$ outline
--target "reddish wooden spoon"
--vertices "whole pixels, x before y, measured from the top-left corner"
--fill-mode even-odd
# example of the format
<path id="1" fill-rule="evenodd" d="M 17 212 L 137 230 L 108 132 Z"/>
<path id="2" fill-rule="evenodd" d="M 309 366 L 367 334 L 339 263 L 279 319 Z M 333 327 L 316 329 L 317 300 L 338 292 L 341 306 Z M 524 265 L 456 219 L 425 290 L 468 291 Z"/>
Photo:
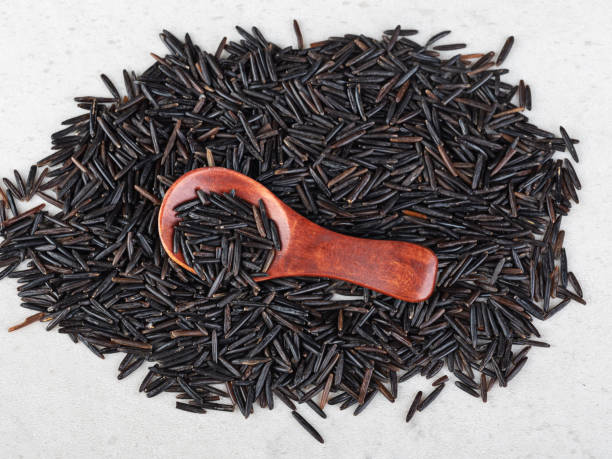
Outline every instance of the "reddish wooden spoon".
<path id="1" fill-rule="evenodd" d="M 173 253 L 173 235 L 178 219 L 173 209 L 181 203 L 195 198 L 197 188 L 207 192 L 223 193 L 235 190 L 236 195 L 246 201 L 255 204 L 262 198 L 269 216 L 277 225 L 282 247 L 275 257 L 267 272 L 268 276 L 256 278 L 257 281 L 282 277 L 300 276 L 333 278 L 350 282 L 411 303 L 427 299 L 433 291 L 437 269 L 437 258 L 431 250 L 411 243 L 395 241 L 363 239 L 344 235 L 328 230 L 310 221 L 287 206 L 262 184 L 240 173 L 220 167 L 194 169 L 180 177 L 167 191 L 160 208 L 158 226 L 162 244 L 171 259 L 187 270 L 194 272 L 186 263 L 181 253 Z"/>

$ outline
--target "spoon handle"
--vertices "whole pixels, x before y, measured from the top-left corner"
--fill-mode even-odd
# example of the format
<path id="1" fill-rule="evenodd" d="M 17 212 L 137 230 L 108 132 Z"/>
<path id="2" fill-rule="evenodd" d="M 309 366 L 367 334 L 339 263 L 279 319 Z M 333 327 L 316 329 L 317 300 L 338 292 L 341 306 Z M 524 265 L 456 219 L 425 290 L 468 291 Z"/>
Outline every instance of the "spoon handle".
<path id="1" fill-rule="evenodd" d="M 278 277 L 277 273 L 287 276 L 306 276 L 327 277 L 347 281 L 410 302 L 416 302 L 424 300 L 430 296 L 434 287 L 437 270 L 437 259 L 431 250 L 411 243 L 397 241 L 364 239 L 343 235 L 323 228 L 311 222 L 303 222 L 299 230 L 301 234 L 293 239 L 289 257 L 284 257 L 280 260 L 275 260 L 269 272 L 269 278 Z"/>

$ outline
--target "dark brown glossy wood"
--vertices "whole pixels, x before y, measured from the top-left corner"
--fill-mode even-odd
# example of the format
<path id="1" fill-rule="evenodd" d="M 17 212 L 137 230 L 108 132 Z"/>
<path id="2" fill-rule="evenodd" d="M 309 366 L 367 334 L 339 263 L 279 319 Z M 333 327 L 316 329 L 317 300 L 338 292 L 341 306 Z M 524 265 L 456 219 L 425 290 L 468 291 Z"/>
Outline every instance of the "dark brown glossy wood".
<path id="1" fill-rule="evenodd" d="M 167 191 L 160 207 L 158 226 L 162 245 L 172 260 L 187 270 L 194 272 L 186 263 L 181 253 L 172 253 L 174 228 L 178 219 L 173 209 L 179 204 L 195 198 L 197 189 L 209 192 L 223 193 L 235 190 L 237 196 L 256 205 L 260 198 L 264 201 L 268 215 L 277 225 L 282 246 L 268 270 L 268 276 L 257 281 L 281 277 L 300 276 L 334 278 L 354 283 L 409 302 L 423 301 L 433 293 L 437 269 L 437 258 L 431 250 L 411 243 L 396 241 L 363 239 L 344 235 L 326 229 L 310 221 L 291 209 L 260 183 L 240 173 L 220 167 L 194 169 L 180 177 Z"/>

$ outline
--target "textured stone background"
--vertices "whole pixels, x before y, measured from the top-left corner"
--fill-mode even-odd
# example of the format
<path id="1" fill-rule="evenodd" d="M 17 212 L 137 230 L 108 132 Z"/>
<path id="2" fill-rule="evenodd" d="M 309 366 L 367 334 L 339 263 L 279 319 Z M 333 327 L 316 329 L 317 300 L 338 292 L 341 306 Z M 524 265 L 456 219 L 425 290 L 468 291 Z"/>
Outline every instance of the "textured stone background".
<path id="1" fill-rule="evenodd" d="M 104 362 L 63 336 L 34 325 L 10 335 L 5 330 L 29 314 L 19 307 L 13 279 L 3 280 L 0 305 L 0 458 L 67 458 L 242 457 L 246 458 L 293 457 L 439 457 L 472 458 L 610 457 L 612 446 L 611 348 L 612 310 L 609 299 L 612 251 L 612 172 L 611 139 L 612 6 L 606 1 L 438 2 L 425 0 L 299 1 L 108 1 L 58 0 L 42 2 L 0 0 L 0 177 L 11 175 L 14 167 L 26 174 L 30 164 L 49 153 L 49 137 L 64 119 L 79 113 L 71 98 L 76 95 L 106 94 L 99 73 L 107 73 L 120 87 L 122 68 L 142 71 L 153 61 L 148 52 L 165 53 L 157 34 L 165 27 L 179 36 L 187 32 L 203 47 L 214 50 L 222 36 L 239 39 L 233 27 L 258 25 L 267 38 L 282 45 L 296 44 L 290 20 L 299 19 L 306 43 L 345 33 L 363 33 L 375 36 L 397 24 L 421 30 L 420 40 L 447 28 L 455 32 L 443 42 L 467 42 L 469 51 L 498 51 L 509 34 L 517 38 L 506 64 L 511 70 L 506 81 L 517 82 L 522 77 L 532 88 L 534 110 L 529 115 L 539 126 L 556 131 L 561 123 L 581 142 L 577 148 L 582 160 L 576 167 L 582 181 L 581 203 L 564 223 L 569 264 L 582 283 L 589 306 L 573 304 L 549 321 L 537 325 L 552 348 L 531 350 L 528 363 L 507 391 L 494 387 L 486 405 L 452 387 L 407 426 L 403 421 L 414 392 L 429 389 L 426 380 L 417 378 L 400 385 L 399 398 L 393 405 L 380 396 L 358 417 L 330 406 L 325 421 L 305 407 L 300 411 L 321 431 L 327 443 L 319 446 L 294 420 L 281 402 L 273 412 L 259 409 L 245 422 L 238 413 L 209 413 L 199 416 L 175 410 L 171 393 L 149 400 L 136 391 L 144 370 L 119 383 L 115 378 L 120 356 L 108 356 Z"/>

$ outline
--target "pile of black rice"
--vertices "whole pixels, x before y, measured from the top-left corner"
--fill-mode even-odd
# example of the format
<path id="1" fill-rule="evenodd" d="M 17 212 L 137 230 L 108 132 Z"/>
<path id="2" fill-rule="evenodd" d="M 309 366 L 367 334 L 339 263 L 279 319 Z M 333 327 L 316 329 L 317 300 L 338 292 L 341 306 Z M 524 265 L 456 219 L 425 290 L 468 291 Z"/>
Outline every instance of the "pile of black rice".
<path id="1" fill-rule="evenodd" d="M 501 65 L 515 40 L 510 36 L 499 53 L 459 54 L 465 44 L 438 44 L 449 32 L 440 32 L 421 45 L 408 37 L 418 32 L 398 27 L 385 32 L 381 40 L 349 34 L 304 46 L 299 27 L 294 23 L 299 46 L 282 48 L 266 40 L 258 29 L 238 29 L 239 42 L 222 41 L 215 52 L 203 51 L 186 35 L 183 42 L 166 30 L 160 35 L 169 52 L 140 75 L 124 70 L 124 94 L 103 74 L 110 97 L 76 97 L 76 103 L 86 112 L 63 122 L 63 129 L 52 135 L 53 153 L 33 165 L 25 179 L 16 172 L 14 181 L 5 178 L 1 198 L 1 277 L 18 278 L 22 306 L 35 312 L 20 327 L 38 320 L 88 347 L 97 357 L 123 352 L 118 379 L 123 379 L 145 363 L 150 368 L 139 389 L 149 397 L 165 392 L 176 392 L 177 408 L 198 413 L 208 410 L 238 410 L 248 418 L 255 404 L 272 409 L 279 399 L 295 411 L 294 402 L 305 403 L 323 417 L 328 403 L 360 412 L 379 394 L 394 402 L 398 384 L 417 374 L 433 379 L 445 366 L 459 388 L 484 401 L 495 383 L 503 388 L 522 369 L 531 346 L 545 347 L 532 319 L 547 320 L 573 300 L 584 303 L 580 286 L 568 267 L 561 226 L 581 186 L 569 159 L 555 156 L 566 150 L 578 162 L 573 139 L 562 128 L 559 136 L 530 124 L 524 112 L 532 107 L 530 87 L 503 82 Z M 192 274 L 173 264 L 161 247 L 157 231 L 157 213 L 166 189 L 185 172 L 210 165 L 228 167 L 258 180 L 304 216 L 332 230 L 365 238 L 410 241 L 433 249 L 440 261 L 435 294 L 426 302 L 408 303 L 344 282 L 320 278 L 288 278 L 259 282 L 257 291 L 236 272 L 233 282 L 212 290 L 212 279 Z M 439 375 L 425 398 L 420 391 L 408 411 L 407 420 L 437 397 L 449 377 Z M 37 195 L 52 205 L 23 211 L 15 203 Z M 323 440 L 302 416 L 293 410 L 294 417 L 318 439 Z"/>

